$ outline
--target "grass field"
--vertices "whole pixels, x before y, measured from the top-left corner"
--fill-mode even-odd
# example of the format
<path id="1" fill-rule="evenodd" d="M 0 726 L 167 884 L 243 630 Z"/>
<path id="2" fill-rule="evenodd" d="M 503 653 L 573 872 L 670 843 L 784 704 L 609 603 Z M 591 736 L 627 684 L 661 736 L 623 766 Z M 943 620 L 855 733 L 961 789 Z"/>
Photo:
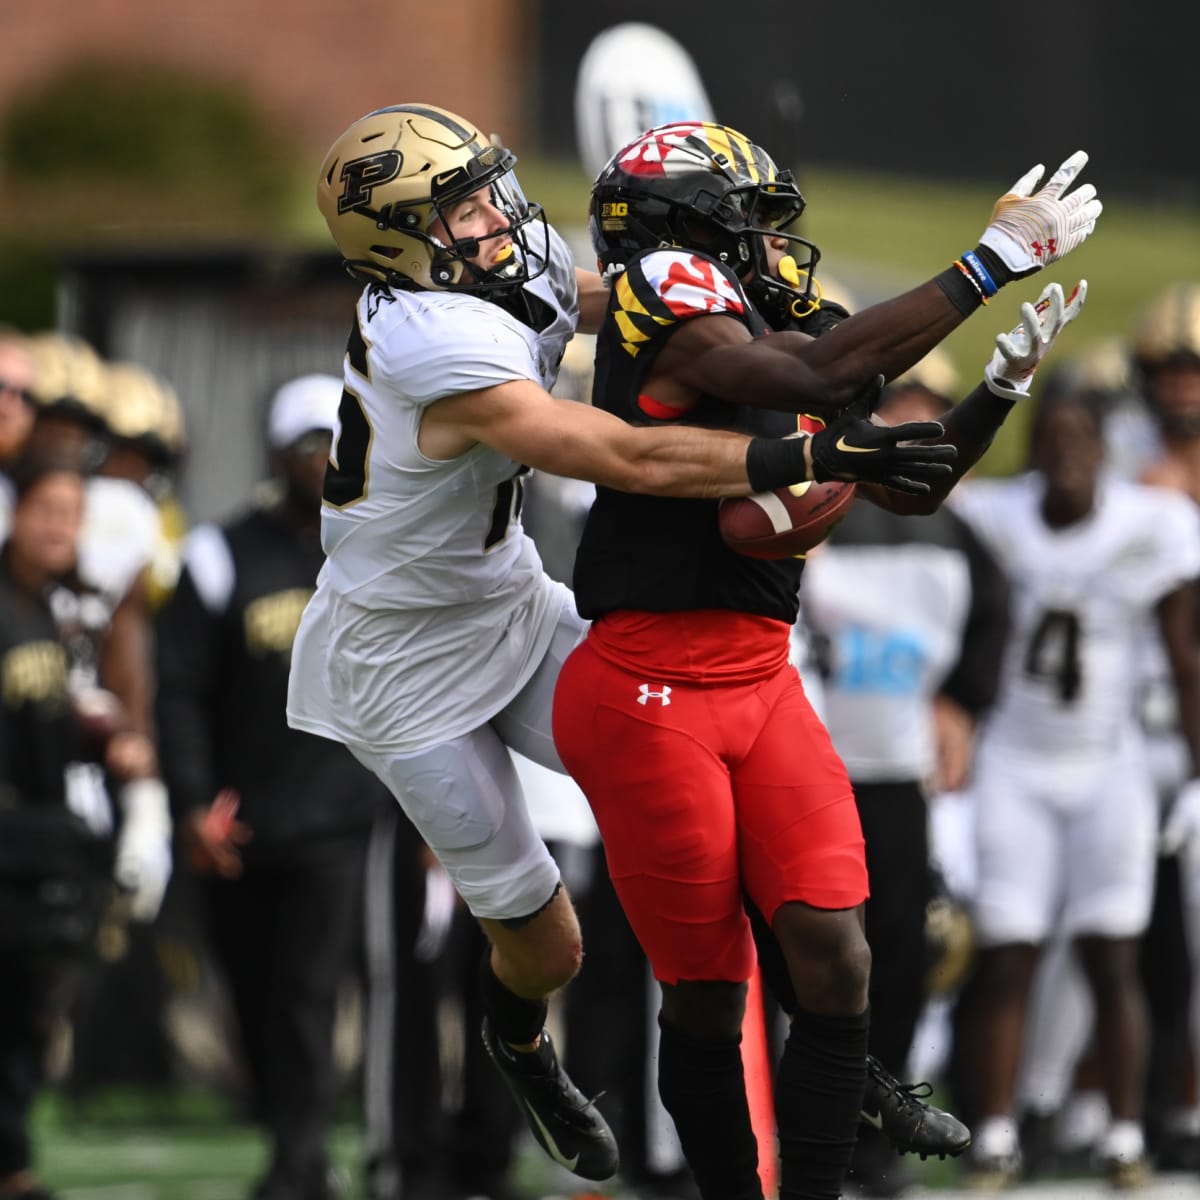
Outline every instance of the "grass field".
<path id="1" fill-rule="evenodd" d="M 223 1103 L 211 1095 L 171 1094 L 161 1097 L 123 1092 L 77 1108 L 50 1091 L 38 1106 L 34 1127 L 39 1166 L 44 1179 L 63 1200 L 247 1200 L 253 1184 L 265 1166 L 265 1143 L 255 1131 L 235 1123 Z M 546 1160 L 529 1140 L 520 1147 L 513 1169 L 513 1187 L 528 1200 L 568 1200 L 573 1196 L 611 1196 L 613 1200 L 635 1200 L 616 1184 L 593 1190 Z M 347 1200 L 363 1200 L 361 1124 L 353 1111 L 345 1113 L 334 1134 L 331 1147 L 334 1161 L 348 1182 Z M 981 1193 L 960 1188 L 956 1163 L 910 1160 L 916 1185 L 905 1195 L 936 1200 L 965 1200 Z M 1031 1200 L 1094 1200 L 1112 1192 L 1097 1179 L 1071 1178 L 1025 1184 L 1005 1193 Z M 1139 1195 L 1142 1200 L 1200 1200 L 1200 1177 L 1173 1174 L 1157 1176 Z"/>
<path id="2" fill-rule="evenodd" d="M 252 1132 L 223 1124 L 189 1128 L 147 1125 L 139 1130 L 86 1123 L 64 1126 L 39 1122 L 44 1179 L 58 1190 L 61 1200 L 245 1200 L 264 1163 L 262 1141 Z M 582 1181 L 572 1190 L 570 1177 L 551 1168 L 533 1149 L 525 1148 L 514 1172 L 519 1190 L 531 1199 L 563 1200 L 584 1190 Z M 1070 1179 L 1024 1184 L 1004 1194 L 1032 1200 L 1095 1200 L 1113 1192 L 1096 1179 Z M 937 1200 L 977 1200 L 981 1193 L 958 1187 L 955 1174 L 942 1164 L 924 1164 L 933 1169 L 917 1173 L 921 1182 L 905 1194 L 914 1199 L 924 1195 Z M 339 1126 L 333 1146 L 335 1160 L 351 1181 L 346 1200 L 362 1200 L 361 1139 L 356 1126 Z M 1137 1195 L 1143 1200 L 1200 1200 L 1200 1178 L 1183 1175 L 1160 1175 Z M 605 1193 L 619 1200 L 628 1194 L 614 1189 Z"/>

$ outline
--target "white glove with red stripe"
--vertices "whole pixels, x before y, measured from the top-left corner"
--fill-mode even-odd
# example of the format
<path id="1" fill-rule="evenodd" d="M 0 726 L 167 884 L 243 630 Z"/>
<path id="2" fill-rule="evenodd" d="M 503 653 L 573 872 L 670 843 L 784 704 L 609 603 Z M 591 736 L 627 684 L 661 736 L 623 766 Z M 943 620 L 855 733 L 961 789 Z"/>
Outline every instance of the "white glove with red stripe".
<path id="1" fill-rule="evenodd" d="M 1051 283 L 1044 288 L 1036 304 L 1024 303 L 1021 307 L 1022 323 L 1010 332 L 996 336 L 996 349 L 984 372 L 987 387 L 993 394 L 1014 400 L 1027 399 L 1036 369 L 1051 350 L 1058 335 L 1082 310 L 1087 295 L 1087 280 L 1080 280 L 1066 301 L 1059 283 Z"/>
<path id="2" fill-rule="evenodd" d="M 980 239 L 980 244 L 989 247 L 1018 279 L 1062 258 L 1081 244 L 1093 231 L 1103 208 L 1093 184 L 1085 184 L 1071 192 L 1067 190 L 1089 159 L 1085 152 L 1077 151 L 1064 162 L 1039 191 L 1033 190 L 1044 173 L 1044 165 L 1038 164 L 1019 179 L 1010 190 L 997 200 L 989 223 Z"/>

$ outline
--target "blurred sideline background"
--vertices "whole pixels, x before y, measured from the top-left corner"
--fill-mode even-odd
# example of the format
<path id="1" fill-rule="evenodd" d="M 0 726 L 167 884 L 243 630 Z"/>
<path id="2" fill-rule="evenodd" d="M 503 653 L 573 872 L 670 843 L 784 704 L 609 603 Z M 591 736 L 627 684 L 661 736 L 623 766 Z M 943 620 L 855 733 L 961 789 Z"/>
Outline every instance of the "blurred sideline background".
<path id="1" fill-rule="evenodd" d="M 810 205 L 801 229 L 823 249 L 822 269 L 861 306 L 926 279 L 979 237 L 994 199 L 1035 161 L 1052 168 L 1079 146 L 1093 156 L 1084 177 L 1097 185 L 1107 207 L 1100 233 L 1058 270 L 1065 286 L 1086 275 L 1091 285 L 1086 317 L 1064 338 L 1063 357 L 1124 334 L 1149 298 L 1200 268 L 1200 171 L 1191 134 L 1200 126 L 1200 91 L 1191 84 L 1187 58 L 1200 36 L 1200 10 L 1151 1 L 1137 6 L 1062 0 L 1045 30 L 938 0 L 912 10 L 899 5 L 864 14 L 854 6 L 804 7 L 753 0 L 737 5 L 617 0 L 595 8 L 533 0 L 474 0 L 450 6 L 362 0 L 344 11 L 308 0 L 258 2 L 113 0 L 81 9 L 59 0 L 11 0 L 0 8 L 0 320 L 30 330 L 56 325 L 86 337 L 106 358 L 139 360 L 178 388 L 188 421 L 190 450 L 180 489 L 193 520 L 222 515 L 262 472 L 259 431 L 266 396 L 279 380 L 303 371 L 336 369 L 354 287 L 340 272 L 312 198 L 314 169 L 333 137 L 362 112 L 401 100 L 427 100 L 462 112 L 517 150 L 523 186 L 579 244 L 590 184 L 576 157 L 572 97 L 579 60 L 595 33 L 624 19 L 657 23 L 693 55 L 718 119 L 742 129 L 795 169 Z M 1030 280 L 969 321 L 946 345 L 965 382 L 977 377 L 996 333 L 1015 324 L 1020 299 L 1034 298 L 1045 280 Z M 983 470 L 1004 473 L 1020 465 L 1021 421 L 1011 421 L 1002 432 Z"/>
<path id="2" fill-rule="evenodd" d="M 393 102 L 428 101 L 461 112 L 518 151 L 523 188 L 580 245 L 590 180 L 576 158 L 572 95 L 579 59 L 596 32 L 625 20 L 647 21 L 671 33 L 695 59 L 719 120 L 738 127 L 795 170 L 810 204 L 801 231 L 823 249 L 822 267 L 858 308 L 926 280 L 979 238 L 995 198 L 1037 160 L 1051 169 L 1081 146 L 1093 156 L 1084 177 L 1097 185 L 1106 206 L 1098 234 L 1051 277 L 1091 282 L 1086 314 L 1062 341 L 1062 358 L 1128 335 L 1143 306 L 1172 282 L 1200 275 L 1200 96 L 1191 62 L 1200 39 L 1200 9 L 1148 1 L 1060 0 L 1046 24 L 1000 10 L 933 0 L 919 6 L 802 6 L 766 0 L 567 4 L 553 0 L 465 0 L 453 5 L 367 0 L 341 7 L 313 1 L 111 0 L 80 7 L 62 0 L 8 0 L 0 6 L 0 321 L 31 332 L 56 327 L 85 336 L 106 359 L 139 361 L 176 387 L 187 417 L 189 445 L 178 488 L 191 521 L 223 517 L 242 502 L 266 467 L 261 431 L 267 398 L 280 381 L 306 371 L 338 371 L 356 287 L 342 272 L 312 198 L 316 168 L 330 141 L 358 115 Z M 38 1113 L 49 1179 L 77 1199 L 223 1198 L 259 1166 L 262 1149 L 254 1134 L 224 1127 L 230 1110 L 201 1087 L 171 1097 L 107 1094 L 82 1107 L 52 1096 Z M 968 387 L 990 355 L 992 342 L 1047 280 L 1014 285 L 945 344 Z M 1008 422 L 981 469 L 1003 474 L 1021 465 L 1023 422 Z M 361 1154 L 351 1095 L 340 1156 L 352 1168 Z M 160 946 L 166 972 L 177 983 L 192 967 Z M 1156 1195 L 1200 1195 L 1182 1180 Z"/>

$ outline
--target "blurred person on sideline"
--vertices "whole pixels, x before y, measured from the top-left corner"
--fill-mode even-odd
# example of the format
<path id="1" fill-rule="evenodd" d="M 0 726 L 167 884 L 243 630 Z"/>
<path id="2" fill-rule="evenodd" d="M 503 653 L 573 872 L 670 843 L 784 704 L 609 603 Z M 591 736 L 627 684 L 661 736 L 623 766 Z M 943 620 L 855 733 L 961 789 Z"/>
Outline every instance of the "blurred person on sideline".
<path id="1" fill-rule="evenodd" d="M 84 518 L 72 588 L 60 588 L 55 597 L 55 613 L 71 654 L 72 689 L 89 703 L 102 706 L 114 696 L 134 730 L 153 745 L 155 735 L 153 715 L 154 682 L 149 610 L 145 571 L 152 559 L 160 525 L 153 503 L 142 489 L 125 480 L 101 477 L 96 473 L 108 453 L 110 433 L 104 410 L 108 397 L 105 363 L 86 341 L 56 332 L 42 332 L 30 340 L 35 362 L 36 419 L 24 453 L 34 457 L 50 454 L 71 461 L 87 478 Z M 139 923 L 151 923 L 157 917 L 172 869 L 170 823 L 166 792 L 156 771 L 114 789 L 118 820 L 116 876 L 122 891 L 122 914 Z M 77 804 L 104 808 L 107 783 L 97 776 L 74 776 L 69 785 L 80 793 Z"/>
<path id="2" fill-rule="evenodd" d="M 802 620 L 818 646 L 823 720 L 849 775 L 863 832 L 871 894 L 865 906 L 865 936 L 871 951 L 869 1050 L 891 1071 L 902 1078 L 926 996 L 926 918 L 932 890 L 928 829 L 931 794 L 962 787 L 969 766 L 971 734 L 995 696 L 1007 624 L 1007 581 L 992 556 L 948 504 L 927 515 L 898 515 L 871 504 L 856 503 L 809 560 L 801 593 Z M 876 412 L 886 423 L 940 419 L 954 403 L 956 372 L 943 352 L 936 350 L 885 388 Z M 908 1183 L 895 1152 L 878 1131 L 863 1122 L 849 1177 L 866 1196 L 900 1196 Z"/>
<path id="3" fill-rule="evenodd" d="M 1140 729 L 1132 718 L 1139 633 L 1147 622 L 1155 622 L 1171 668 L 1194 774 L 1200 767 L 1200 680 L 1195 651 L 1195 580 L 1200 571 L 1200 520 L 1193 506 L 1165 491 L 1128 482 L 1105 473 L 1101 415 L 1086 394 L 1067 388 L 1043 393 L 1031 430 L 1029 471 L 1010 480 L 977 480 L 959 496 L 957 507 L 1013 581 L 1012 623 L 998 699 L 981 733 L 972 781 L 978 873 L 974 912 L 980 948 L 970 1040 L 981 1110 L 969 1166 L 975 1184 L 993 1186 L 1014 1180 L 1022 1168 L 1014 1107 L 1029 993 L 1041 949 L 1057 929 L 1075 945 L 1094 999 L 1097 1060 L 1112 1121 L 1096 1147 L 1096 1165 L 1116 1186 L 1135 1186 L 1148 1172 L 1141 1118 L 1147 1042 L 1144 1003 L 1137 967 L 1139 941 L 1150 914 L 1157 836 L 1157 808 Z"/>
<path id="4" fill-rule="evenodd" d="M 109 436 L 107 452 L 97 472 L 102 477 L 127 480 L 139 486 L 155 504 L 160 522 L 154 556 L 146 570 L 150 607 L 156 610 L 174 588 L 181 565 L 180 556 L 188 521 L 175 487 L 186 449 L 186 427 L 180 399 L 168 383 L 135 362 L 109 362 L 106 371 L 107 394 L 105 412 Z"/>
<path id="5" fill-rule="evenodd" d="M 182 410 L 173 388 L 147 369 L 133 362 L 105 362 L 99 382 L 99 410 L 104 416 L 105 450 L 89 489 L 90 527 L 103 529 L 104 557 L 113 562 L 127 561 L 118 578 L 135 571 L 133 594 L 126 603 L 143 629 L 176 583 L 186 519 L 174 488 L 186 444 Z M 175 1078 L 176 1066 L 167 1020 L 172 998 L 166 962 L 194 939 L 188 933 L 196 907 L 187 887 L 174 886 L 165 894 L 162 918 L 152 924 L 109 922 L 104 929 L 102 967 L 87 977 L 74 1012 L 72 1065 L 68 1083 L 71 1096 L 82 1099 L 107 1084 L 165 1087 Z"/>
<path id="6" fill-rule="evenodd" d="M 1192 1027 L 1200 1027 L 1188 1014 L 1193 991 L 1187 903 L 1194 905 L 1200 882 L 1190 880 L 1189 806 L 1184 788 L 1192 774 L 1187 740 L 1182 736 L 1173 673 L 1155 620 L 1142 633 L 1137 653 L 1136 706 L 1165 835 L 1160 839 L 1150 920 L 1139 941 L 1139 965 L 1148 1013 L 1148 1042 L 1145 1081 L 1145 1139 L 1148 1154 L 1159 1170 L 1195 1169 L 1200 1163 L 1200 1107 L 1197 1103 Z M 1175 284 L 1164 290 L 1136 317 L 1130 338 L 1094 343 L 1048 378 L 1046 388 L 1070 387 L 1088 393 L 1104 415 L 1107 467 L 1119 475 L 1200 496 L 1194 466 L 1200 428 L 1200 284 Z M 1024 1171 L 1027 1177 L 1048 1166 L 1090 1160 L 1111 1119 L 1093 1039 L 1094 1010 L 1088 985 L 1069 939 L 1056 932 L 1039 961 L 1031 995 L 1019 1091 Z M 1155 388 L 1161 367 L 1162 394 Z"/>
<path id="7" fill-rule="evenodd" d="M 340 1192 L 327 1147 L 336 1093 L 332 1035 L 339 989 L 349 971 L 360 902 L 364 851 L 371 820 L 384 797 L 381 786 L 341 747 L 286 726 L 284 708 L 293 639 L 323 561 L 319 533 L 320 498 L 342 387 L 335 376 L 309 375 L 292 380 L 275 391 L 265 429 L 280 486 L 278 497 L 220 524 L 201 523 L 187 536 L 180 582 L 157 616 L 159 746 L 185 862 L 199 877 L 210 942 L 231 990 L 251 1092 L 252 1115 L 270 1137 L 270 1165 L 253 1193 L 255 1200 L 328 1200 Z"/>
<path id="8" fill-rule="evenodd" d="M 1143 655 L 1141 711 L 1160 797 L 1163 824 L 1154 911 L 1142 948 L 1142 973 L 1150 1006 L 1152 1026 L 1147 1092 L 1147 1135 L 1159 1161 L 1170 1167 L 1196 1169 L 1200 1164 L 1200 1101 L 1197 1097 L 1197 1065 L 1200 1060 L 1200 838 L 1200 798 L 1172 690 L 1170 666 L 1157 646 L 1149 645 Z M 1200 504 L 1200 280 L 1173 283 L 1152 299 L 1134 322 L 1129 347 L 1135 385 L 1158 438 L 1157 452 L 1144 463 L 1142 481 L 1176 491 Z"/>
<path id="9" fill-rule="evenodd" d="M 26 336 L 13 329 L 0 327 L 0 486 L 7 491 L 10 487 L 6 480 L 16 461 L 24 450 L 31 434 L 36 414 L 35 363 Z M 11 493 L 0 507 L 6 510 L 11 504 Z"/>
<path id="10" fill-rule="evenodd" d="M 80 703 L 71 681 L 71 658 L 62 640 L 53 600 L 75 571 L 85 499 L 85 480 L 72 460 L 49 457 L 23 458 L 13 470 L 14 497 L 9 534 L 0 553 L 0 876 L 0 1195 L 18 1200 L 50 1200 L 51 1195 L 35 1178 L 29 1126 L 31 1107 L 42 1084 L 51 1033 L 68 1012 L 79 976 L 93 956 L 98 923 L 110 894 L 113 850 L 107 813 L 81 807 L 67 784 L 73 770 L 93 759 L 114 778 L 127 781 L 154 768 L 154 755 L 146 737 L 132 730 L 118 708 L 95 709 Z"/>
<path id="11" fill-rule="evenodd" d="M 554 861 L 529 820 L 506 745 L 553 769 L 562 769 L 549 726 L 558 667 L 585 631 L 567 590 L 546 577 L 520 521 L 524 475 L 531 468 L 666 497 L 720 498 L 815 477 L 807 443 L 699 428 L 638 429 L 592 406 L 554 399 L 548 392 L 571 334 L 598 328 L 608 296 L 599 275 L 574 269 L 566 245 L 515 183 L 515 156 L 460 117 L 427 104 L 382 108 L 356 122 L 336 141 L 320 170 L 317 200 L 349 269 L 366 282 L 348 344 L 338 433 L 325 486 L 322 538 L 328 557 L 297 637 L 287 710 L 292 725 L 345 743 L 385 781 L 446 869 L 492 943 L 481 970 L 485 1012 L 483 1038 L 545 1151 L 584 1178 L 609 1179 L 620 1163 L 608 1124 L 563 1073 L 544 1027 L 548 997 L 576 975 L 583 955 L 578 922 Z M 850 404 L 876 364 L 901 369 L 958 325 L 998 286 L 985 269 L 975 282 L 953 267 L 955 300 L 936 283 L 886 309 L 887 318 L 848 321 L 833 351 L 808 362 L 810 342 L 780 336 L 749 350 L 759 387 L 786 403 Z M 1014 195 L 999 202 L 994 233 L 1028 255 L 1022 215 L 1031 205 L 1056 229 L 1056 245 L 1036 252 L 1050 262 L 1084 238 L 1100 209 L 1090 186 L 1057 200 L 1083 159 L 1067 164 L 1039 196 Z M 859 403 L 823 440 L 851 478 L 863 456 L 834 450 L 839 437 L 868 437 L 871 472 L 924 478 L 946 472 L 953 447 L 898 446 L 908 436 L 935 434 L 937 427 L 877 432 Z M 741 346 L 730 355 L 729 369 L 742 380 Z"/>

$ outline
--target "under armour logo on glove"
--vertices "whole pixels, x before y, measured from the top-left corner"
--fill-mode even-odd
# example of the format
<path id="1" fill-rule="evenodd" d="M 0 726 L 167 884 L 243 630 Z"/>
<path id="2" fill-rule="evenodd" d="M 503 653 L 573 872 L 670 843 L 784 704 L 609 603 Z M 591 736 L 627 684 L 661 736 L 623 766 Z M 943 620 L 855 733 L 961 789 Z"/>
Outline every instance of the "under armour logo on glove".
<path id="1" fill-rule="evenodd" d="M 652 690 L 651 684 L 641 684 L 639 690 L 638 703 L 644 706 L 652 699 L 659 700 L 664 707 L 670 705 L 671 686 L 665 685 L 660 685 L 661 690 Z"/>

